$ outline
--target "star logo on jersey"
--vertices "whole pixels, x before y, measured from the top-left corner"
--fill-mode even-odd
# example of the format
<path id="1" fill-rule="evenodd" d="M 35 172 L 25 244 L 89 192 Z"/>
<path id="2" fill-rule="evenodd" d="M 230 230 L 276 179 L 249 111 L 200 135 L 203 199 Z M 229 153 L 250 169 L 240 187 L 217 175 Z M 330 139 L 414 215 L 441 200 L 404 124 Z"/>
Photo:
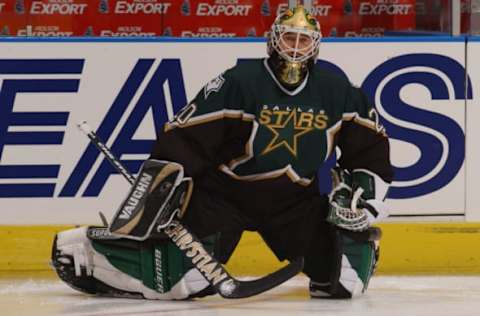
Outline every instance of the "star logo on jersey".
<path id="1" fill-rule="evenodd" d="M 272 140 L 263 151 L 262 155 L 266 154 L 274 150 L 283 146 L 294 156 L 297 157 L 297 148 L 298 138 L 303 135 L 313 130 L 313 127 L 304 127 L 296 125 L 297 119 L 297 112 L 292 110 L 288 116 L 281 125 L 265 125 L 274 135 Z"/>

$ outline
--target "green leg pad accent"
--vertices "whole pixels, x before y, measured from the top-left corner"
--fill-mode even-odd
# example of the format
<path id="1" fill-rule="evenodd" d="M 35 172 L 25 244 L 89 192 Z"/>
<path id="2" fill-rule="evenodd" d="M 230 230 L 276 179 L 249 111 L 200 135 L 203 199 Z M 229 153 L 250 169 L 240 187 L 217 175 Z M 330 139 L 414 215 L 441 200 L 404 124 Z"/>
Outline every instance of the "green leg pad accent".
<path id="1" fill-rule="evenodd" d="M 190 260 L 171 242 L 167 240 L 147 240 L 143 242 L 123 239 L 116 240 L 92 240 L 92 245 L 95 251 L 103 255 L 113 267 L 141 281 L 146 286 L 160 293 L 164 293 L 169 292 L 174 285 L 181 280 L 185 273 L 194 267 Z M 211 236 L 202 240 L 206 250 L 212 253 L 218 236 Z"/>
<path id="2" fill-rule="evenodd" d="M 352 267 L 357 273 L 359 277 L 362 281 L 364 285 L 364 289 L 366 289 L 369 281 L 373 273 L 375 262 L 375 254 L 374 243 L 370 241 L 366 242 L 362 242 L 356 241 L 344 235 L 342 236 L 343 242 L 343 250 L 344 254 L 348 259 Z"/>

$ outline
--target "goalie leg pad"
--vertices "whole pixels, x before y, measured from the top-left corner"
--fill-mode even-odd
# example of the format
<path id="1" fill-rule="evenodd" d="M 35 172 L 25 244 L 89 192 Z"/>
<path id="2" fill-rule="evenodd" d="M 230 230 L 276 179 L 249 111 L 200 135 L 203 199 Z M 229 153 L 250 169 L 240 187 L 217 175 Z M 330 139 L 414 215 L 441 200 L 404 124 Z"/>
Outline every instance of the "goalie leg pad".
<path id="1" fill-rule="evenodd" d="M 61 232 L 56 236 L 52 251 L 52 264 L 60 278 L 73 288 L 83 292 L 102 296 L 172 300 L 185 299 L 214 294 L 208 283 L 203 277 L 171 242 L 162 238 L 150 239 L 141 242 L 112 236 L 105 227 L 84 227 Z M 206 240 L 206 247 L 213 248 L 212 238 L 209 244 Z"/>
<path id="2" fill-rule="evenodd" d="M 192 192 L 193 182 L 191 178 L 184 178 L 183 168 L 180 164 L 167 161 L 149 159 L 143 164 L 138 176 L 129 193 L 114 216 L 110 225 L 110 230 L 112 234 L 122 237 L 138 240 L 144 240 L 150 236 L 154 226 L 166 227 L 175 216 L 182 217 L 186 209 Z"/>
<path id="3" fill-rule="evenodd" d="M 353 232 L 345 230 L 335 229 L 333 232 L 334 236 L 333 240 L 334 244 L 333 261 L 332 267 L 330 273 L 330 282 L 317 282 L 314 280 L 310 280 L 310 296 L 316 298 L 335 298 L 339 299 L 352 298 L 366 291 L 369 281 L 375 270 L 378 259 L 378 241 L 381 236 L 381 230 L 376 227 L 372 227 L 367 230 L 362 232 Z"/>

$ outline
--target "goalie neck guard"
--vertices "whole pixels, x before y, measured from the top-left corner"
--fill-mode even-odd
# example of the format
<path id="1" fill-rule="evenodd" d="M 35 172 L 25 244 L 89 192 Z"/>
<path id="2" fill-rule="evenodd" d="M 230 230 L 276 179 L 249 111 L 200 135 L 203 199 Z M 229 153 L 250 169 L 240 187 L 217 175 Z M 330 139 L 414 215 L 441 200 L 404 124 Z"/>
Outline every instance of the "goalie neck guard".
<path id="1" fill-rule="evenodd" d="M 320 25 L 318 21 L 308 13 L 308 12 L 301 4 L 296 7 L 288 10 L 277 17 L 272 25 L 271 30 L 269 34 L 268 45 L 269 62 L 277 78 L 286 88 L 293 89 L 300 85 L 308 74 L 308 69 L 312 67 L 318 55 L 321 37 Z"/>

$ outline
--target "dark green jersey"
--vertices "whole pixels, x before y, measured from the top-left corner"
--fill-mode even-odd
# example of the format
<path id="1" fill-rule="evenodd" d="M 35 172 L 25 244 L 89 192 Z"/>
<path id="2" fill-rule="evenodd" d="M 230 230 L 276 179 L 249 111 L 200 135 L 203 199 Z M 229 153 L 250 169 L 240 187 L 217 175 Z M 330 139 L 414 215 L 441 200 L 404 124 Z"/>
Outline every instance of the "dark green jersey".
<path id="1" fill-rule="evenodd" d="M 239 183 L 252 184 L 260 181 L 265 188 L 271 183 L 273 189 L 283 192 L 297 192 L 298 188 L 309 186 L 315 178 L 319 168 L 337 146 L 341 151 L 340 166 L 349 170 L 361 168 L 371 170 L 389 183 L 392 179 L 388 140 L 375 112 L 370 106 L 364 94 L 348 82 L 317 67 L 312 70 L 304 82 L 294 91 L 285 90 L 278 82 L 268 66 L 267 60 L 259 59 L 241 63 L 208 82 L 191 103 L 182 110 L 172 122 L 167 123 L 161 133 L 151 158 L 175 161 L 184 165 L 186 174 L 195 177 L 206 173 L 219 171 L 228 177 L 238 187 Z"/>

